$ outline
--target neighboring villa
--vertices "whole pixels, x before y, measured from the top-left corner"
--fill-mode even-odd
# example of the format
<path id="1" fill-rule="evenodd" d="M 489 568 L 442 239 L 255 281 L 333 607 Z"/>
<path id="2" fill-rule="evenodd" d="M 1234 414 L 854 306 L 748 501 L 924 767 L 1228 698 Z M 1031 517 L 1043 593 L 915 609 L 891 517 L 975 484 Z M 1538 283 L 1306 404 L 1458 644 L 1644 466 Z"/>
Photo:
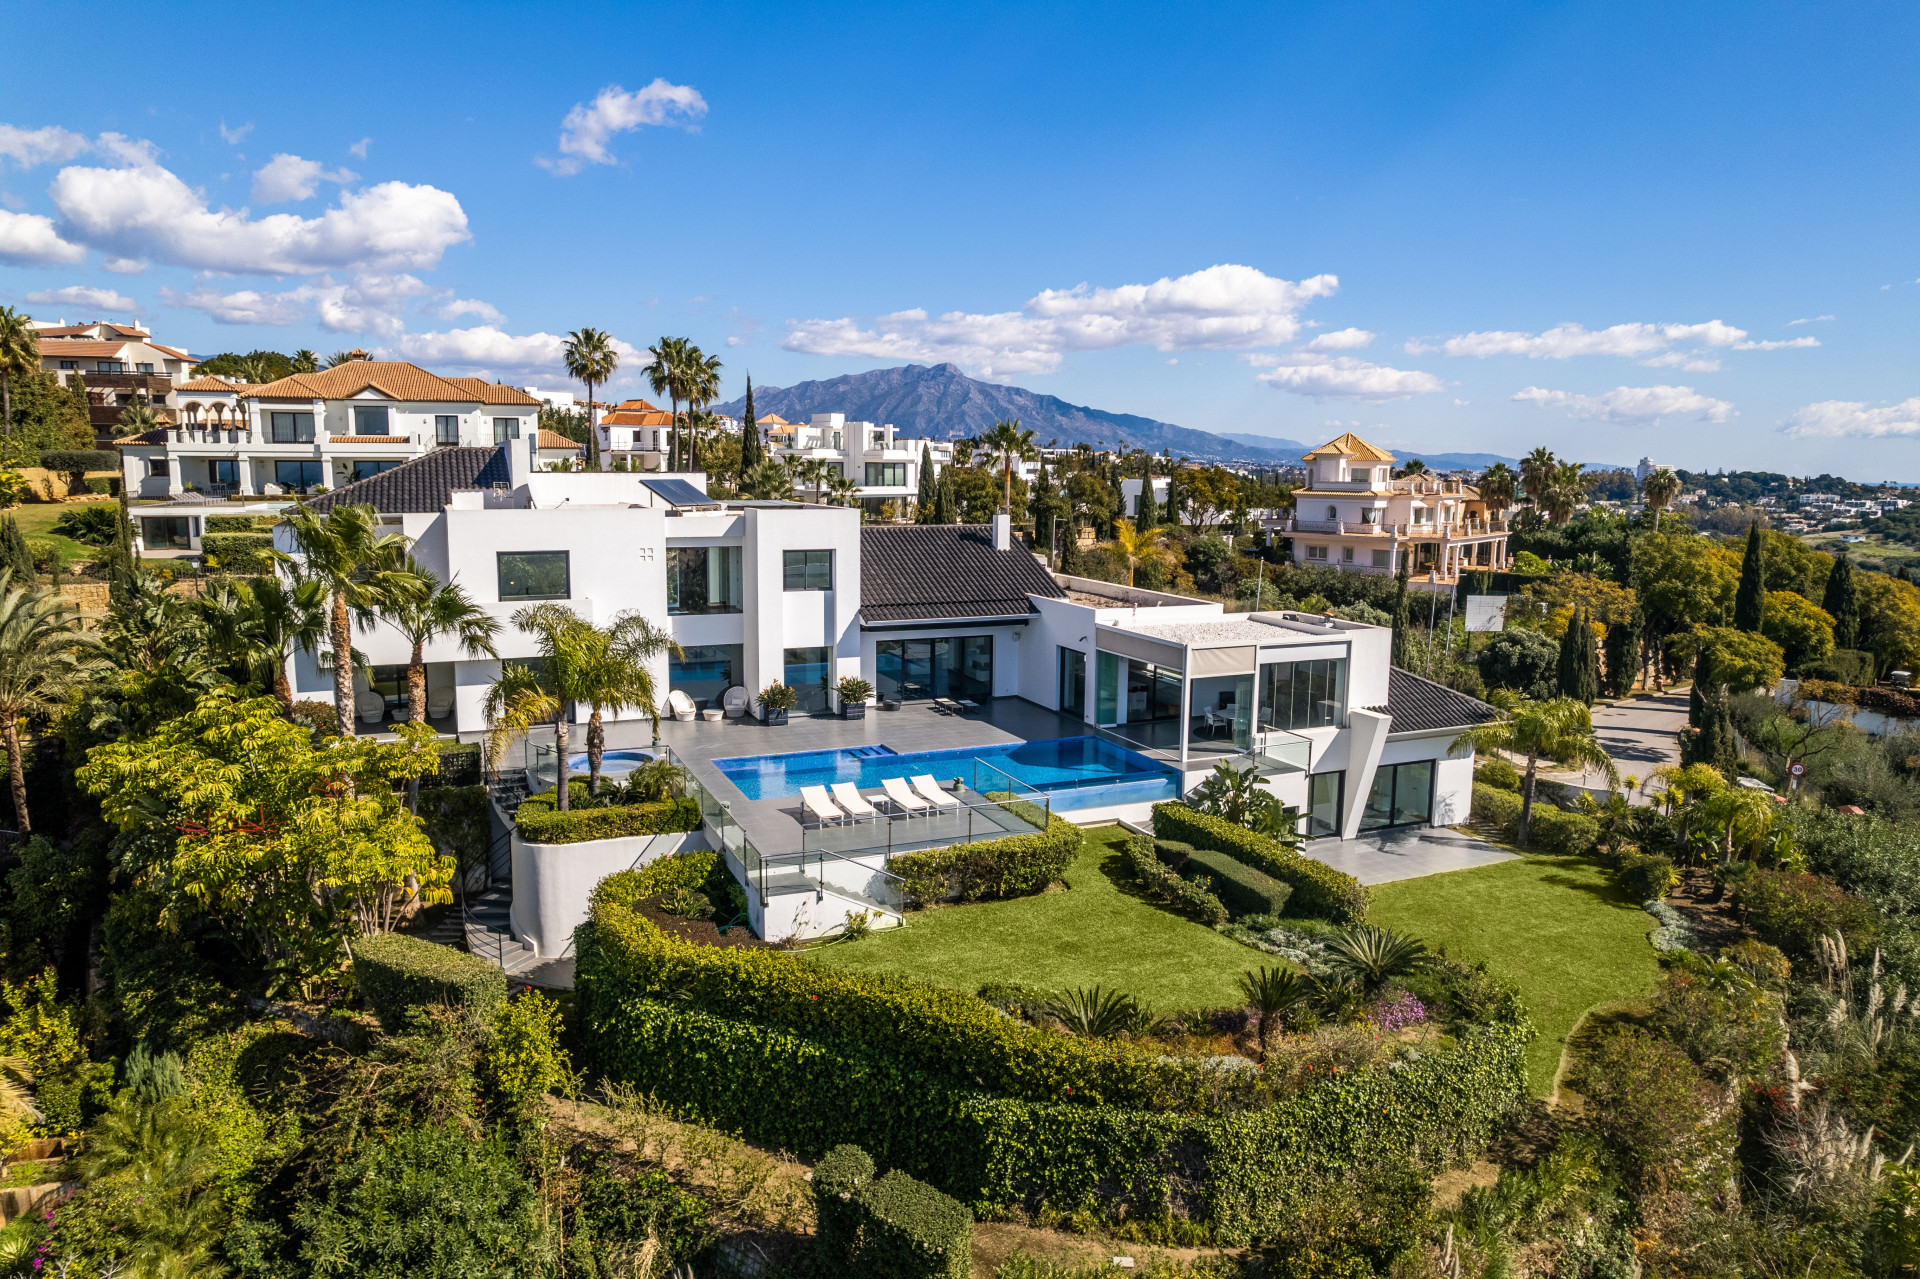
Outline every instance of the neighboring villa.
<path id="1" fill-rule="evenodd" d="M 859 487 L 859 504 L 874 516 L 890 501 L 900 518 L 910 518 L 918 490 L 923 449 L 930 453 L 935 474 L 954 459 L 952 442 L 898 437 L 892 423 L 879 426 L 865 421 L 848 421 L 843 413 L 814 414 L 809 425 L 791 424 L 776 416 L 759 419 L 757 425 L 765 432 L 770 455 L 777 459 L 816 460 L 826 463 L 829 473 L 849 478 Z"/>
<path id="2" fill-rule="evenodd" d="M 624 462 L 629 470 L 664 471 L 667 463 L 673 415 L 642 399 L 628 399 L 605 410 L 596 423 L 603 469 Z"/>
<path id="3" fill-rule="evenodd" d="M 190 491 L 211 495 L 287 495 L 329 490 L 374 476 L 440 448 L 481 447 L 522 440 L 533 447 L 540 402 L 519 389 L 471 377 L 442 377 L 410 363 L 355 358 L 329 369 L 256 385 L 205 377 L 179 385 L 174 419 L 167 427 L 119 441 L 126 492 L 141 498 L 168 498 Z"/>
<path id="4" fill-rule="evenodd" d="M 1392 479 L 1394 456 L 1350 432 L 1306 454 L 1307 486 L 1294 492 L 1294 513 L 1269 521 L 1270 532 L 1291 537 L 1295 563 L 1393 576 L 1406 556 L 1415 582 L 1432 587 L 1454 587 L 1465 570 L 1507 568 L 1508 521 L 1505 512 L 1489 508 L 1476 487 L 1466 481 L 1423 475 Z"/>
<path id="5" fill-rule="evenodd" d="M 112 441 L 121 412 L 138 401 L 151 405 L 163 420 L 176 420 L 177 392 L 183 389 L 193 361 L 185 351 L 153 342 L 150 332 L 135 325 L 103 322 L 74 325 L 34 324 L 39 341 L 40 368 L 54 374 L 62 385 L 70 385 L 77 376 L 87 387 L 89 420 L 99 441 Z"/>

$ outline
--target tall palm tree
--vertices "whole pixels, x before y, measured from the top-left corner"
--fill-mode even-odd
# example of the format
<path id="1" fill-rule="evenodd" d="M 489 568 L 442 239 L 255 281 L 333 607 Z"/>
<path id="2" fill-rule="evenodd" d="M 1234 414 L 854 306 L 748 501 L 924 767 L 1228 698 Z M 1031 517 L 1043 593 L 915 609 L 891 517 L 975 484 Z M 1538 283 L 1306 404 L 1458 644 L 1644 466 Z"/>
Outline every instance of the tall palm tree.
<path id="1" fill-rule="evenodd" d="M 1619 773 L 1595 733 L 1589 708 L 1575 698 L 1559 697 L 1542 701 L 1523 700 L 1495 720 L 1466 730 L 1453 741 L 1450 749 L 1470 748 L 1479 753 L 1506 751 L 1527 756 L 1518 834 L 1520 844 L 1528 843 L 1538 764 L 1541 758 L 1602 773 L 1613 788 L 1619 786 Z"/>
<path id="2" fill-rule="evenodd" d="M 379 606 L 379 615 L 409 643 L 408 686 L 409 722 L 422 725 L 427 719 L 427 684 L 424 648 L 441 637 L 454 639 L 467 658 L 498 657 L 494 642 L 501 628 L 498 621 L 474 603 L 457 580 L 442 584 L 433 571 L 409 557 L 406 563 L 408 580 L 386 593 Z M 418 811 L 419 777 L 408 779 L 408 810 Z"/>
<path id="3" fill-rule="evenodd" d="M 581 635 L 583 656 L 578 700 L 590 706 L 587 747 L 590 794 L 598 795 L 605 744 L 603 713 L 632 708 L 644 709 L 657 730 L 659 719 L 659 699 L 650 663 L 663 653 L 682 654 L 678 645 L 667 632 L 658 628 L 635 610 L 617 614 L 610 625 Z"/>
<path id="4" fill-rule="evenodd" d="M 246 670 L 248 679 L 265 684 L 289 711 L 295 702 L 286 667 L 296 649 L 317 650 L 328 630 L 328 599 L 325 584 L 313 579 L 287 581 L 275 576 L 225 583 L 200 598 L 200 605 L 210 631 L 209 646 L 225 665 Z"/>
<path id="5" fill-rule="evenodd" d="M 697 346 L 688 346 L 683 373 L 682 398 L 686 400 L 690 409 L 689 422 L 691 428 L 688 433 L 683 462 L 688 470 L 698 469 L 699 428 L 692 423 L 693 413 L 702 410 L 719 396 L 721 363 L 718 357 L 705 355 Z"/>
<path id="6" fill-rule="evenodd" d="M 82 630 L 78 615 L 53 592 L 33 585 L 14 586 L 11 569 L 0 570 L 0 739 L 4 739 L 17 829 L 23 836 L 31 831 L 20 734 L 22 720 L 35 716 L 52 714 L 66 704 L 70 693 L 102 662 L 100 641 Z"/>
<path id="7" fill-rule="evenodd" d="M 310 349 L 302 349 L 295 351 L 291 357 L 292 372 L 296 374 L 313 373 L 319 371 L 320 367 L 319 358 L 315 352 Z"/>
<path id="8" fill-rule="evenodd" d="M 619 357 L 609 334 L 593 328 L 583 328 L 570 333 L 563 347 L 563 355 L 568 375 L 584 383 L 587 391 L 588 441 L 587 459 L 591 470 L 599 468 L 600 458 L 595 421 L 594 387 L 604 384 L 618 368 Z"/>
<path id="9" fill-rule="evenodd" d="M 1552 523 L 1562 525 L 1568 523 L 1580 503 L 1585 499 L 1587 491 L 1587 479 L 1579 462 L 1560 462 L 1552 469 L 1546 489 L 1539 500 Z"/>
<path id="10" fill-rule="evenodd" d="M 1489 508 L 1503 511 L 1513 506 L 1516 490 L 1516 475 L 1505 462 L 1497 462 L 1483 473 L 1477 486 L 1482 499 Z"/>
<path id="11" fill-rule="evenodd" d="M 408 540 L 402 533 L 381 533 L 381 515 L 371 505 L 340 505 L 321 515 L 305 504 L 291 508 L 286 518 L 303 559 L 295 563 L 296 580 L 319 581 L 328 593 L 330 604 L 329 633 L 339 734 L 348 737 L 354 736 L 355 716 L 351 632 L 356 618 L 364 628 L 373 624 L 375 608 L 392 588 L 406 586 L 405 551 Z"/>
<path id="12" fill-rule="evenodd" d="M 250 384 L 259 385 L 275 381 L 273 366 L 263 353 L 257 351 L 237 359 L 237 370 L 244 381 Z"/>
<path id="13" fill-rule="evenodd" d="M 1660 467 L 1649 474 L 1641 484 L 1641 494 L 1646 505 L 1654 513 L 1654 531 L 1658 531 L 1662 512 L 1678 496 L 1682 483 L 1674 471 Z"/>
<path id="14" fill-rule="evenodd" d="M 11 382 L 14 377 L 26 375 L 37 369 L 39 357 L 38 335 L 29 322 L 31 317 L 12 308 L 0 306 L 0 434 L 10 434 L 12 424 L 11 401 Z"/>
<path id="15" fill-rule="evenodd" d="M 1138 562 L 1163 542 L 1166 531 L 1165 526 L 1145 529 L 1138 528 L 1132 520 L 1122 517 L 1114 522 L 1114 539 L 1116 547 L 1126 561 L 1129 575 L 1128 585 L 1133 586 L 1135 572 Z"/>
<path id="16" fill-rule="evenodd" d="M 1429 468 L 1421 459 L 1412 458 L 1401 469 L 1402 478 L 1411 478 L 1428 474 Z"/>
<path id="17" fill-rule="evenodd" d="M 114 430 L 115 437 L 122 438 L 143 434 L 164 426 L 164 420 L 142 395 L 136 395 L 134 401 L 122 410 Z"/>
<path id="18" fill-rule="evenodd" d="M 1033 429 L 1022 429 L 1018 419 L 1002 419 L 979 438 L 978 445 L 985 453 L 1000 457 L 1003 471 L 1003 511 L 1011 512 L 1011 471 L 1015 460 L 1029 460 L 1037 455 Z"/>
<path id="19" fill-rule="evenodd" d="M 1529 501 L 1538 506 L 1542 503 L 1544 495 L 1550 486 L 1558 460 L 1549 448 L 1542 446 L 1535 449 L 1522 460 L 1519 473 L 1519 485 Z"/>
<path id="20" fill-rule="evenodd" d="M 685 371 L 690 343 L 686 338 L 662 337 L 647 351 L 652 360 L 646 368 L 649 386 L 656 396 L 667 396 L 670 401 L 670 417 L 668 470 L 675 469 L 678 453 L 679 404 L 686 384 Z"/>
<path id="21" fill-rule="evenodd" d="M 511 616 L 514 627 L 533 636 L 542 663 L 538 669 L 512 661 L 506 661 L 486 697 L 484 711 L 487 721 L 486 754 L 489 766 L 496 769 L 509 741 L 549 722 L 555 729 L 557 762 L 556 805 L 562 811 L 569 809 L 570 725 L 576 704 L 585 700 L 597 644 L 591 624 L 564 604 L 546 603 L 522 607 Z"/>

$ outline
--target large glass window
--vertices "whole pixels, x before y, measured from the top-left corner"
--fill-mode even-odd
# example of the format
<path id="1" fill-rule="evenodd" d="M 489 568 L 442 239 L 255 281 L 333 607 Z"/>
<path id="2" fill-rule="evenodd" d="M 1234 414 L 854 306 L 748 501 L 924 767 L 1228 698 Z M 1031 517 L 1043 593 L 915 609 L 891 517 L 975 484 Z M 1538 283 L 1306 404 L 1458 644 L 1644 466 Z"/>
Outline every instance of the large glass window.
<path id="1" fill-rule="evenodd" d="M 459 445 L 460 439 L 458 415 L 435 415 L 436 443 L 440 445 Z"/>
<path id="2" fill-rule="evenodd" d="M 402 464 L 398 461 L 378 461 L 358 460 L 351 463 L 350 478 L 355 481 L 367 478 L 396 468 Z"/>
<path id="3" fill-rule="evenodd" d="M 1063 646 L 1058 649 L 1058 706 L 1062 714 L 1084 718 L 1085 708 L 1086 658 L 1082 651 Z"/>
<path id="4" fill-rule="evenodd" d="M 275 460 L 274 465 L 275 483 L 284 489 L 304 490 L 323 483 L 323 468 L 320 460 Z"/>
<path id="5" fill-rule="evenodd" d="M 1306 835 L 1311 838 L 1337 835 L 1340 829 L 1340 811 L 1343 800 L 1344 782 L 1344 770 L 1310 775 L 1308 806 L 1303 818 Z"/>
<path id="6" fill-rule="evenodd" d="M 147 550 L 168 549 L 189 549 L 189 519 L 185 517 L 143 517 L 141 521 L 143 545 Z"/>
<path id="7" fill-rule="evenodd" d="M 1117 654 L 1101 651 L 1096 654 L 1097 669 L 1096 698 L 1096 724 L 1110 726 L 1116 724 L 1118 715 L 1120 672 L 1125 660 Z"/>
<path id="8" fill-rule="evenodd" d="M 1344 721 L 1346 685 L 1346 658 L 1301 662 L 1262 663 L 1259 720 L 1263 728 L 1292 729 L 1338 726 Z"/>
<path id="9" fill-rule="evenodd" d="M 719 704 L 726 690 L 742 685 L 744 666 L 742 645 L 683 646 L 680 656 L 669 656 L 669 689 L 683 692 L 702 709 Z"/>
<path id="10" fill-rule="evenodd" d="M 1128 724 L 1178 719 L 1180 713 L 1182 673 L 1174 669 L 1159 667 L 1150 663 L 1128 660 L 1126 676 L 1126 716 Z"/>
<path id="11" fill-rule="evenodd" d="M 236 460 L 226 459 L 215 459 L 208 462 L 210 484 L 214 486 L 236 486 L 238 481 L 238 465 Z"/>
<path id="12" fill-rule="evenodd" d="M 796 710 L 808 713 L 824 712 L 830 709 L 828 691 L 832 675 L 832 649 L 825 647 L 806 647 L 784 649 L 784 682 L 797 693 Z"/>
<path id="13" fill-rule="evenodd" d="M 493 418 L 494 442 L 497 444 L 521 438 L 521 419 L 517 418 Z"/>
<path id="14" fill-rule="evenodd" d="M 865 463 L 865 485 L 870 486 L 905 486 L 908 482 L 906 477 L 907 464 L 903 462 L 886 462 L 882 463 L 869 462 Z"/>
<path id="15" fill-rule="evenodd" d="M 390 434 L 390 414 L 387 406 L 357 406 L 353 408 L 354 434 L 362 436 L 385 436 Z"/>
<path id="16" fill-rule="evenodd" d="M 1396 826 L 1425 824 L 1430 818 L 1433 781 L 1433 760 L 1422 760 L 1393 765 L 1382 765 L 1376 771 L 1359 827 L 1365 830 Z"/>
<path id="17" fill-rule="evenodd" d="M 829 550 L 784 551 L 784 585 L 786 591 L 833 590 L 833 552 Z"/>
<path id="18" fill-rule="evenodd" d="M 569 551 L 541 551 L 537 552 L 502 552 L 497 555 L 499 594 L 501 600 L 542 600 L 570 598 L 570 576 Z"/>
<path id="19" fill-rule="evenodd" d="M 993 695 L 993 641 L 991 636 L 960 637 L 879 641 L 876 646 L 876 687 L 881 699 L 902 701 L 942 697 L 984 702 Z"/>
<path id="20" fill-rule="evenodd" d="M 667 552 L 668 613 L 673 614 L 738 613 L 743 609 L 742 547 L 670 547 Z"/>
<path id="21" fill-rule="evenodd" d="M 314 439 L 314 417 L 312 413 L 274 412 L 269 415 L 270 421 L 270 441 L 276 443 L 311 443 Z"/>

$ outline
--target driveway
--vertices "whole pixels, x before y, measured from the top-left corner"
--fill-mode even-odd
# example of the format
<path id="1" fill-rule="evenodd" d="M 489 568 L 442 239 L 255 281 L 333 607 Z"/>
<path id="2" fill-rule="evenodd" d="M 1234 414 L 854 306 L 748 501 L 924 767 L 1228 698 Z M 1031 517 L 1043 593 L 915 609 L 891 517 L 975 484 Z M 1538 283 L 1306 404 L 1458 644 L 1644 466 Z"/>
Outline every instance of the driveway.
<path id="1" fill-rule="evenodd" d="M 1446 826 L 1389 830 L 1365 835 L 1352 840 L 1322 839 L 1309 842 L 1301 848 L 1304 854 L 1354 877 L 1366 886 L 1495 864 L 1517 856 L 1465 832 Z"/>
<path id="2" fill-rule="evenodd" d="M 1594 709 L 1593 718 L 1596 734 L 1623 779 L 1630 775 L 1643 784 L 1658 766 L 1680 764 L 1678 734 L 1687 722 L 1690 692 L 1682 690 L 1625 700 L 1616 705 Z M 1542 767 L 1541 777 L 1573 786 L 1604 791 L 1604 782 L 1597 773 L 1554 771 Z M 1647 803 L 1637 790 L 1629 795 L 1630 802 Z M 1524 767 L 1524 758 L 1513 760 L 1517 767 Z"/>

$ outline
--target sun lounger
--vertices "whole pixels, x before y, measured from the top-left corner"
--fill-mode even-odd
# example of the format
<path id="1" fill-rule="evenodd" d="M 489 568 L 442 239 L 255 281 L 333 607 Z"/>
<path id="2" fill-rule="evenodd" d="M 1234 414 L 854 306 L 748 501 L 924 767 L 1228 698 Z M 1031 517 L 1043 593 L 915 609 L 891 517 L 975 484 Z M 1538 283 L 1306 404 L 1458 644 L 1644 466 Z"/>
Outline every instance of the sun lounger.
<path id="1" fill-rule="evenodd" d="M 878 816 L 878 810 L 862 796 L 857 788 L 852 783 L 842 782 L 832 784 L 832 793 L 834 801 L 846 812 L 855 819 Z"/>
<path id="2" fill-rule="evenodd" d="M 958 807 L 962 803 L 959 799 L 945 791 L 931 775 L 918 775 L 911 778 L 911 783 L 916 793 L 936 808 Z"/>
<path id="3" fill-rule="evenodd" d="M 804 786 L 801 793 L 804 811 L 810 819 L 825 822 L 845 821 L 847 816 L 829 796 L 824 786 Z"/>
<path id="4" fill-rule="evenodd" d="M 926 812 L 931 810 L 931 803 L 917 795 L 909 788 L 906 779 L 898 777 L 884 778 L 882 784 L 887 798 L 899 812 L 910 817 L 915 812 Z"/>

